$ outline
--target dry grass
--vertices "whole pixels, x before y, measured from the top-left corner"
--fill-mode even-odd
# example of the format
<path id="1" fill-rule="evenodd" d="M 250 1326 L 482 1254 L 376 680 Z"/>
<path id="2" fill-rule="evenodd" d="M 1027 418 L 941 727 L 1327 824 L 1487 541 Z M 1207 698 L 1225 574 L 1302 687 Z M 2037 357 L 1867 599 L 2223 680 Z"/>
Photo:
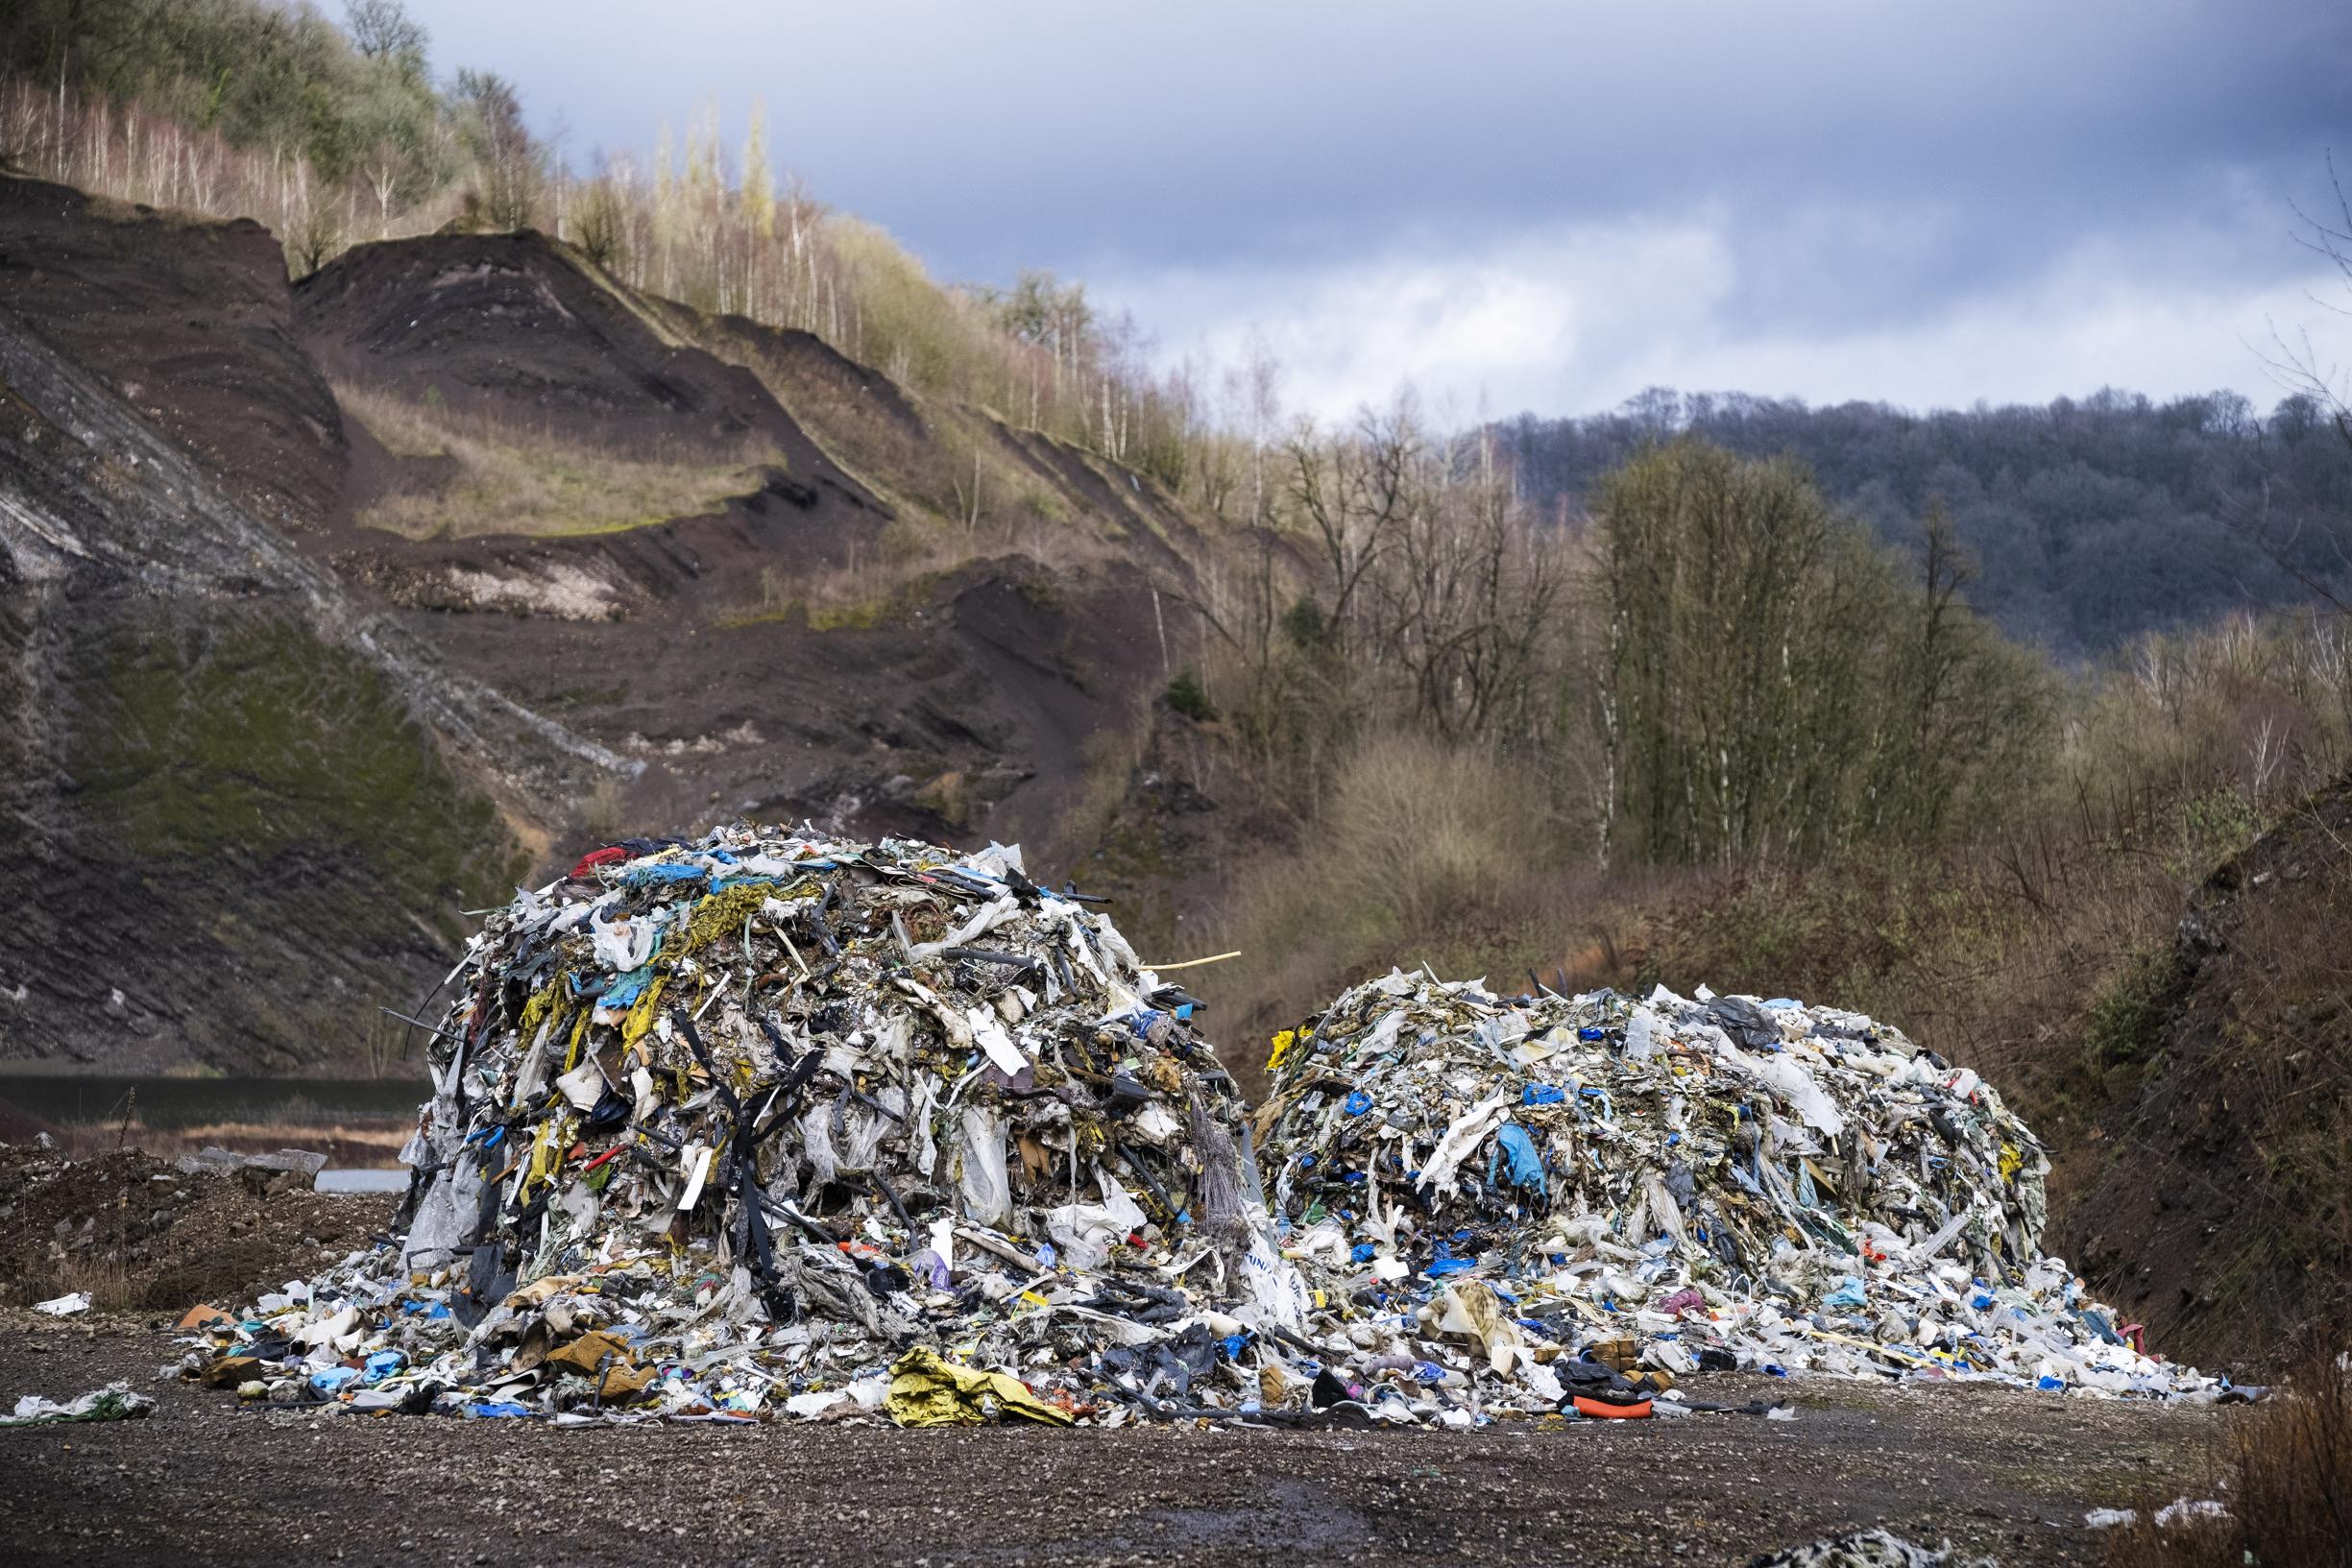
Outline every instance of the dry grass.
<path id="1" fill-rule="evenodd" d="M 798 622 L 819 631 L 868 630 L 904 621 L 924 604 L 940 575 L 962 561 L 956 552 L 917 543 L 908 550 L 858 554 L 844 566 L 811 571 L 765 567 L 761 572 L 761 595 L 754 603 L 721 613 L 715 618 L 723 627 L 740 627 L 773 622 Z"/>
<path id="2" fill-rule="evenodd" d="M 431 493 L 389 495 L 367 507 L 358 519 L 365 525 L 416 540 L 497 534 L 556 537 L 612 533 L 723 511 L 728 501 L 759 492 L 763 467 L 782 467 L 782 457 L 763 444 L 746 442 L 735 451 L 718 453 L 654 450 L 635 455 L 566 442 L 546 434 L 487 423 L 344 383 L 334 388 L 342 408 L 397 456 L 448 459 L 452 470 Z"/>
<path id="3" fill-rule="evenodd" d="M 1243 950 L 1249 960 L 1200 977 L 1197 989 L 1221 1009 L 1237 1071 L 1250 1075 L 1261 1036 L 1325 1003 L 1338 988 L 1391 966 L 1427 963 L 1450 979 L 1486 973 L 1500 986 L 1517 988 L 1530 965 L 1551 963 L 1561 932 L 1574 929 L 1594 889 L 1594 874 L 1569 868 L 1571 845 L 1540 782 L 1526 768 L 1419 736 L 1393 733 L 1362 742 L 1339 766 L 1329 799 L 1291 855 L 1266 856 L 1237 879 L 1213 945 Z"/>
<path id="4" fill-rule="evenodd" d="M 26 1301 L 44 1300 L 74 1292 L 86 1292 L 94 1310 L 104 1313 L 134 1310 L 145 1305 L 146 1281 L 133 1273 L 130 1264 L 118 1256 L 110 1259 L 76 1254 L 44 1262 L 17 1292 Z"/>
<path id="5" fill-rule="evenodd" d="M 2153 1516 L 2173 1498 L 2154 1494 L 2138 1500 L 2140 1518 L 2135 1524 L 2113 1528 L 2101 1539 L 2104 1560 L 2115 1568 L 2352 1568 L 2352 1373 L 2338 1351 L 2320 1348 L 2308 1353 L 2291 1383 L 2234 1425 L 2218 1458 L 2219 1483 L 2207 1496 L 2227 1506 L 2228 1517 L 2158 1527 Z"/>
<path id="6" fill-rule="evenodd" d="M 1021 446 L 1042 438 L 1024 433 L 985 409 L 923 396 L 904 384 L 868 385 L 864 369 L 820 350 L 781 351 L 723 323 L 694 320 L 680 313 L 667 319 L 715 356 L 752 371 L 834 463 L 891 507 L 898 519 L 883 547 L 883 559 L 909 570 L 942 571 L 971 560 L 1020 553 L 1056 567 L 1126 556 L 1104 510 L 1079 493 L 1076 483 Z M 1070 460 L 1092 469 L 1117 493 L 1126 473 L 1076 452 Z"/>

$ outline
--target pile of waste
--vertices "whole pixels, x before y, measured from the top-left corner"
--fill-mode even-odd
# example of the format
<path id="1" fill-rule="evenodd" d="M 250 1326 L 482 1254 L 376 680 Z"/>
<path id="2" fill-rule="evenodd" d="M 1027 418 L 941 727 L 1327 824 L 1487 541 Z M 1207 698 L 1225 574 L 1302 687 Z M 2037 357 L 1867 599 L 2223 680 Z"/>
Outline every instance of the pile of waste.
<path id="1" fill-rule="evenodd" d="M 494 912 L 468 949 L 430 1053 L 435 1091 L 403 1160 L 415 1169 L 398 1240 L 356 1252 L 318 1279 L 290 1282 L 244 1314 L 206 1317 L 187 1372 L 252 1401 L 562 1420 L 886 1415 L 908 1425 L 1013 1416 L 1064 1424 L 1240 1401 L 1245 1390 L 1228 1347 L 1300 1324 L 1307 1304 L 1298 1277 L 1275 1253 L 1235 1087 L 1195 1027 L 1198 1001 L 1143 965 L 1095 901 L 1031 882 L 1015 848 L 964 856 L 916 842 L 850 843 L 816 832 L 736 826 L 695 841 L 636 841 L 586 856 L 568 876 Z"/>
<path id="2" fill-rule="evenodd" d="M 1930 1550 L 1879 1527 L 1754 1556 L 1746 1568 L 1999 1568 L 1991 1557 L 1963 1558 L 1946 1542 Z"/>
<path id="3" fill-rule="evenodd" d="M 1273 1094 L 1255 1122 L 1280 1241 L 1332 1312 L 1312 1327 L 1353 1351 L 1332 1373 L 1371 1409 L 1405 1420 L 1554 1408 L 1588 1391 L 1621 1405 L 1700 1369 L 1991 1380 L 2080 1393 L 2220 1395 L 2222 1385 L 2146 1353 L 2140 1330 L 2091 1300 L 2062 1260 L 2042 1255 L 2047 1155 L 1991 1085 L 1864 1016 L 1781 999 L 1549 993 L 1504 999 L 1472 984 L 1395 973 L 1347 991 L 1328 1010 L 1274 1039 Z M 1612 1373 L 1633 1389 L 1579 1387 Z"/>
<path id="4" fill-rule="evenodd" d="M 1856 1013 L 1734 997 L 1519 996 L 1393 972 L 1274 1040 L 1273 1097 L 1252 1121 L 1196 1022 L 1200 1003 L 1140 960 L 1094 900 L 1031 882 L 1012 848 L 964 856 L 920 843 L 734 826 L 698 840 L 630 841 L 492 914 L 459 966 L 430 1050 L 434 1091 L 404 1158 L 415 1172 L 396 1233 L 236 1314 L 199 1310 L 187 1373 L 254 1402 L 580 1421 L 887 1418 L 909 1426 L 1005 1418 L 1108 1425 L 1153 1416 L 1474 1425 L 1506 1414 L 1619 1418 L 1723 1410 L 1791 1419 L 1775 1400 L 1696 1400 L 1677 1380 L 1695 1370 L 1994 1380 L 2085 1393 L 2222 1396 L 2227 1387 L 2164 1362 L 2041 1247 L 2046 1154 L 1991 1086 Z"/>

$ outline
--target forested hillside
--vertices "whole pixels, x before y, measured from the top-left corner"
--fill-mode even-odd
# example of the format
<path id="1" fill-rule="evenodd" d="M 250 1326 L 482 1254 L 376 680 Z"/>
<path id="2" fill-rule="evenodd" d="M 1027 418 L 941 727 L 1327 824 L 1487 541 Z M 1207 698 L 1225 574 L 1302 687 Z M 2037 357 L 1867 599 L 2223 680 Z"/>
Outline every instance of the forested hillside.
<path id="1" fill-rule="evenodd" d="M 2112 390 L 2082 399 L 1916 415 L 1879 403 L 1822 406 L 1739 395 L 1688 395 L 1659 389 L 1610 414 L 1553 420 L 1526 414 L 1497 426 L 1526 495 L 1543 508 L 1585 505 L 1602 479 L 1648 443 L 1685 432 L 1745 456 L 1789 456 L 1810 469 L 1825 495 L 1861 513 L 1889 542 L 1909 543 L 1931 502 L 1941 501 L 1978 569 L 1969 599 L 2005 631 L 2069 660 L 2099 655 L 2144 631 L 2197 624 L 2235 609 L 2274 607 L 2309 597 L 2297 574 L 2336 583 L 2352 580 L 2345 519 L 2352 516 L 2352 451 L 2312 398 L 2286 398 L 2266 417 L 2230 393 L 2161 402 Z"/>

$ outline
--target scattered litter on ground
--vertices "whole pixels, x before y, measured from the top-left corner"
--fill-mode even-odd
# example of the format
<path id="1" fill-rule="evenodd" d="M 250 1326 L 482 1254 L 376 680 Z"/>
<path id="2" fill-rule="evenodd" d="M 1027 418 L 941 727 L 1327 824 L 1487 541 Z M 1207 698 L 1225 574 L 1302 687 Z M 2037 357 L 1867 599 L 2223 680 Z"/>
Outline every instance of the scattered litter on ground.
<path id="1" fill-rule="evenodd" d="M 2170 1529 L 2198 1520 L 2218 1520 L 2229 1517 L 2227 1506 L 2216 1500 L 2193 1500 L 2183 1497 L 2156 1510 L 2152 1522 L 2160 1529 Z M 2138 1524 L 2141 1514 L 2137 1508 L 2099 1508 L 2089 1510 L 2084 1517 L 2085 1526 L 2093 1530 L 2103 1530 Z"/>
<path id="2" fill-rule="evenodd" d="M 61 1405 L 36 1393 L 20 1396 L 10 1415 L 0 1417 L 0 1427 L 16 1427 L 72 1422 L 95 1422 L 145 1418 L 157 1409 L 154 1397 L 133 1391 L 127 1382 L 115 1382 Z"/>
<path id="3" fill-rule="evenodd" d="M 404 1159 L 415 1169 L 401 1242 L 363 1250 L 206 1331 L 186 1370 L 249 1400 L 565 1421 L 888 1416 L 909 1424 L 1001 1418 L 1107 1423 L 1168 1408 L 1226 1412 L 1281 1401 L 1284 1375 L 1236 1358 L 1304 1322 L 1304 1289 L 1274 1249 L 1236 1088 L 1195 1029 L 1196 999 L 1144 968 L 1095 900 L 1036 886 L 1006 847 L 967 856 L 908 841 L 847 843 L 815 832 L 734 827 L 694 843 L 638 841 L 587 856 L 567 876 L 492 914 L 459 968 L 431 1049 L 435 1092 Z"/>
<path id="4" fill-rule="evenodd" d="M 75 1291 L 36 1303 L 35 1310 L 53 1316 L 66 1316 L 87 1312 L 91 1306 L 91 1297 L 85 1292 Z"/>
<path id="5" fill-rule="evenodd" d="M 1998 1568 L 1994 1558 L 1960 1558 L 1947 1541 L 1935 1550 L 1925 1549 L 1883 1529 L 1871 1529 L 1752 1557 L 1746 1568 Z"/>
<path id="6" fill-rule="evenodd" d="M 1273 1040 L 1273 1089 L 1255 1124 L 1279 1238 L 1326 1309 L 1315 1328 L 1346 1353 L 1327 1380 L 1388 1418 L 1466 1422 L 1508 1411 L 1538 1412 L 1597 1397 L 1577 1384 L 1593 1363 L 1671 1377 L 1709 1368 L 1997 1381 L 2073 1393 L 2224 1396 L 2227 1385 L 2144 1353 L 2139 1328 L 2091 1299 L 2062 1260 L 2043 1256 L 2045 1151 L 1988 1084 L 1864 1016 L 1781 999 L 1550 994 L 1506 1000 L 1473 984 L 1394 973 L 1348 991 L 1325 1012 Z"/>

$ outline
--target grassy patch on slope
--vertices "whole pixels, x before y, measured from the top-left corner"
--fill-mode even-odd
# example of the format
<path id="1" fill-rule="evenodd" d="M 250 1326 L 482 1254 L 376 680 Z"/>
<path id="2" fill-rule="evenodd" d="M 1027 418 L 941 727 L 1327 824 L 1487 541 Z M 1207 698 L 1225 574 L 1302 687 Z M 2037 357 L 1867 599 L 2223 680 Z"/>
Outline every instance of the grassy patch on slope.
<path id="1" fill-rule="evenodd" d="M 342 408 L 397 456 L 445 459 L 450 470 L 433 490 L 384 496 L 360 513 L 361 524 L 413 540 L 504 535 L 572 537 L 617 532 L 723 511 L 728 501 L 758 493 L 764 482 L 762 469 L 783 467 L 781 454 L 755 443 L 720 455 L 658 450 L 633 455 L 468 418 L 462 421 L 441 410 L 344 384 L 335 390 Z"/>

